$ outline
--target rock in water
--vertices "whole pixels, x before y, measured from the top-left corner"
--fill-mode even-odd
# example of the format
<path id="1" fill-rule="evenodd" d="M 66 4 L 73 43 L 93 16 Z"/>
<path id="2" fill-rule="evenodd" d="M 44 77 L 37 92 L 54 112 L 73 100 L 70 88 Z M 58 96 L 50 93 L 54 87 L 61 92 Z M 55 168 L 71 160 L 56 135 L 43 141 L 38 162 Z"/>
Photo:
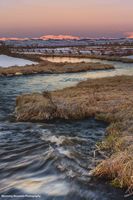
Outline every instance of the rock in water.
<path id="1" fill-rule="evenodd" d="M 56 113 L 57 109 L 56 105 L 53 103 L 51 95 L 47 92 L 43 92 L 42 94 L 40 93 L 25 94 L 17 97 L 16 102 L 16 106 L 15 113 L 17 122 L 18 121 L 44 121 L 49 120 L 55 118 Z"/>

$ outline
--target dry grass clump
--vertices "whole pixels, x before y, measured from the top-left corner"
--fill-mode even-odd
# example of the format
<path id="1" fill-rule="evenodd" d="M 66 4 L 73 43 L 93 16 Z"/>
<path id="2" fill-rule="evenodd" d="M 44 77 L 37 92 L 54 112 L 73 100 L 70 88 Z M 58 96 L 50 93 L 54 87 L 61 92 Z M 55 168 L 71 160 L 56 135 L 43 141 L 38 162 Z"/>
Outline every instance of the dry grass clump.
<path id="1" fill-rule="evenodd" d="M 121 187 L 121 188 L 125 187 L 128 188 L 128 191 L 131 192 L 133 191 L 133 152 L 130 152 L 130 149 L 120 152 L 117 153 L 111 156 L 112 157 L 104 161 L 97 167 L 96 168 L 94 172 L 95 175 L 100 176 L 108 177 L 113 180 L 112 183 L 115 186 Z"/>
<path id="2" fill-rule="evenodd" d="M 16 66 L 5 68 L 0 68 L 0 76 L 7 76 L 24 75 L 32 74 L 43 73 L 58 73 L 56 74 L 65 73 L 71 73 L 82 72 L 94 70 L 105 70 L 114 69 L 114 66 L 106 64 L 94 63 L 83 63 L 85 62 L 79 63 L 54 63 L 47 61 L 41 61 L 43 62 L 39 62 L 39 64 L 35 65 L 29 65 L 21 67 Z"/>
<path id="3" fill-rule="evenodd" d="M 15 113 L 16 111 L 16 120 L 19 121 L 41 121 L 45 119 L 45 120 L 49 120 L 53 118 L 54 114 L 55 113 L 57 108 L 56 107 L 52 101 L 50 94 L 46 92 L 42 93 L 44 94 L 35 93 L 31 94 L 27 94 L 17 97 L 16 102 L 16 108 Z"/>
<path id="4" fill-rule="evenodd" d="M 52 101 L 57 108 L 53 117 L 67 119 L 81 119 L 89 117 L 94 117 L 99 120 L 103 120 L 109 123 L 109 125 L 106 132 L 106 136 L 104 140 L 98 144 L 98 151 L 105 155 L 104 158 L 108 158 L 99 164 L 93 172 L 97 176 L 109 177 L 111 179 L 120 186 L 129 188 L 130 192 L 133 188 L 132 179 L 133 173 L 133 76 L 121 76 L 119 77 L 115 77 L 92 80 L 88 80 L 78 84 L 76 87 L 72 87 L 57 91 L 52 92 L 51 95 Z M 33 103 L 33 112 L 37 104 Z M 39 99 L 38 104 L 42 102 Z M 36 102 L 38 98 L 37 96 Z"/>

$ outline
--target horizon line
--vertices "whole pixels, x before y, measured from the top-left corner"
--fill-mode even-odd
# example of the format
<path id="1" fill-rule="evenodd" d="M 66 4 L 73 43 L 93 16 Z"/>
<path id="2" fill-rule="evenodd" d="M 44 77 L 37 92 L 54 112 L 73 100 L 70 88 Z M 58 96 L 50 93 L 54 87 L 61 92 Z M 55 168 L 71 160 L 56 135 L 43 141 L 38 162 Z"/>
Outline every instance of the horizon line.
<path id="1" fill-rule="evenodd" d="M 89 39 L 106 39 L 104 40 L 109 39 L 111 40 L 116 39 L 133 39 L 133 35 L 132 34 L 128 36 L 118 37 L 104 37 L 106 36 L 98 37 L 87 37 L 70 35 L 60 34 L 58 35 L 46 35 L 38 37 L 0 37 L 0 41 L 14 40 L 18 41 L 16 40 L 36 40 L 38 39 L 47 41 L 48 40 L 74 40 Z"/>

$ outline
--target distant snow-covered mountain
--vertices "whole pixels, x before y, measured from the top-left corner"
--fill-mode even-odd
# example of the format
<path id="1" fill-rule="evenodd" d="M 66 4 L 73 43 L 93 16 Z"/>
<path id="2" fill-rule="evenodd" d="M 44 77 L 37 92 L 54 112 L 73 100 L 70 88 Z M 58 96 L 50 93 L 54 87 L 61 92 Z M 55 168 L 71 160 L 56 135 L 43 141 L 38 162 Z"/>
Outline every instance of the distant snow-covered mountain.
<path id="1" fill-rule="evenodd" d="M 45 40 L 79 40 L 80 38 L 80 37 L 69 35 L 48 35 L 44 36 L 41 36 L 40 39 Z"/>
<path id="2" fill-rule="evenodd" d="M 12 37 L 10 38 L 6 37 L 2 37 L 1 36 L 0 41 L 20 41 L 29 40 L 29 38 L 20 38 Z"/>
<path id="3" fill-rule="evenodd" d="M 19 41 L 30 40 L 78 40 L 81 38 L 77 36 L 67 35 L 46 35 L 44 36 L 39 37 L 35 38 L 19 38 L 13 37 L 9 38 L 5 37 L 0 38 L 0 41 L 5 41 L 12 40 L 16 41 L 19 40 L 17 41 L 21 40 Z"/>
<path id="4" fill-rule="evenodd" d="M 25 38 L 9 37 L 2 37 L 1 36 L 0 41 L 18 41 L 33 40 L 46 40 L 44 41 L 51 40 L 114 40 L 129 39 L 133 39 L 133 32 L 129 32 L 131 33 L 127 33 L 127 37 L 123 38 L 107 38 L 103 37 L 101 38 L 97 38 L 81 37 L 69 35 L 46 35 L 38 37 L 34 38 L 36 37 L 27 38 L 29 37 Z"/>
<path id="5" fill-rule="evenodd" d="M 133 39 L 131 38 L 117 38 L 119 39 L 111 38 L 101 38 L 97 39 L 93 38 L 92 39 L 88 38 L 81 38 L 76 36 L 66 35 L 45 35 L 47 36 L 43 36 L 36 38 L 0 38 L 0 44 L 4 43 L 5 45 L 17 47 L 41 47 L 39 48 L 46 47 L 63 47 L 82 46 L 97 45 L 114 44 L 133 44 Z"/>

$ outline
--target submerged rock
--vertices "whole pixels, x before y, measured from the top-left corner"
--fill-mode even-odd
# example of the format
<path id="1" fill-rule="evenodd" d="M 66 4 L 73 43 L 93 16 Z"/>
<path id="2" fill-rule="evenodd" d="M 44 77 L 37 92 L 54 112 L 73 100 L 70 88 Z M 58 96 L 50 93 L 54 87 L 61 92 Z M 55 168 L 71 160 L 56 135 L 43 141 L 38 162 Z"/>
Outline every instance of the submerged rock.
<path id="1" fill-rule="evenodd" d="M 40 93 L 25 94 L 17 97 L 16 102 L 16 107 L 15 112 L 17 122 L 18 121 L 43 121 L 53 119 L 57 110 L 57 108 L 53 102 L 51 96 L 48 92 L 43 92 L 42 94 Z"/>

